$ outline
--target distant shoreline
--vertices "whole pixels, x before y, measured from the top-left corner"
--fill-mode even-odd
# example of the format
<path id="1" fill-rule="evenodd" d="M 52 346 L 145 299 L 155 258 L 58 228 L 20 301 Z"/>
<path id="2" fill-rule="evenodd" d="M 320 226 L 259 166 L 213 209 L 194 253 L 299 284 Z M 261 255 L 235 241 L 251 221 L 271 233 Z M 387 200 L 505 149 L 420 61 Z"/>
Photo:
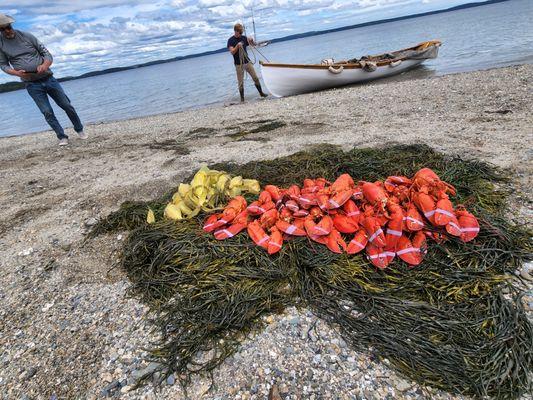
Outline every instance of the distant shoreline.
<path id="1" fill-rule="evenodd" d="M 215 113 L 219 110 L 232 109 L 236 109 L 233 107 L 257 107 L 259 103 L 263 107 L 270 107 L 271 102 L 278 102 L 288 98 L 296 99 L 302 96 L 317 95 L 315 96 L 326 95 L 331 92 L 342 91 L 357 88 L 360 90 L 367 87 L 372 87 L 376 85 L 382 85 L 389 86 L 406 82 L 410 82 L 414 85 L 418 85 L 416 81 L 438 80 L 448 77 L 452 79 L 459 76 L 468 76 L 478 73 L 483 73 L 492 74 L 496 71 L 500 71 L 504 73 L 516 68 L 531 68 L 532 64 L 512 64 L 507 66 L 467 71 L 460 71 L 442 75 L 416 78 L 402 79 L 399 75 L 383 79 L 378 79 L 368 82 L 353 85 L 349 85 L 315 92 L 282 98 L 278 98 L 270 97 L 266 99 L 248 99 L 242 106 L 238 103 L 228 103 L 220 101 L 179 110 L 135 116 L 131 116 L 120 118 L 114 118 L 96 121 L 86 122 L 85 128 L 93 131 L 93 129 L 99 130 L 103 126 L 117 125 L 127 124 L 142 125 L 149 121 L 157 121 L 174 118 L 179 115 L 184 116 L 193 113 Z M 0 136 L 0 144 L 12 139 L 36 136 L 54 133 L 48 128 L 38 130 Z"/>
<path id="2" fill-rule="evenodd" d="M 482 6 L 510 1 L 511 0 L 490 0 L 486 1 L 469 3 L 445 9 L 392 18 L 368 22 L 336 28 L 319 31 L 311 31 L 287 36 L 270 40 L 271 43 L 281 42 L 298 39 L 311 36 L 315 36 L 363 27 L 388 23 L 398 21 L 454 11 Z M 116 67 L 103 70 L 89 72 L 78 76 L 72 76 L 57 78 L 61 82 L 80 79 L 134 69 L 199 57 L 226 52 L 226 48 L 219 49 L 161 60 L 157 60 L 145 63 L 122 67 Z M 3 93 L 24 89 L 25 84 L 21 82 L 12 81 L 0 85 L 0 94 Z"/>

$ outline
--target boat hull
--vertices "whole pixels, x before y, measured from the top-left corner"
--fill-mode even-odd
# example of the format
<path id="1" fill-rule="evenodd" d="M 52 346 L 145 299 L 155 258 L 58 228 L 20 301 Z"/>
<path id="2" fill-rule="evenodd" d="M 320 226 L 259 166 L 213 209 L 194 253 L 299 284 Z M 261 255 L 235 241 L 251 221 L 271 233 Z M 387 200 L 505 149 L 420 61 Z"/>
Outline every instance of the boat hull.
<path id="1" fill-rule="evenodd" d="M 277 97 L 281 97 L 311 92 L 358 83 L 378 79 L 395 75 L 416 67 L 426 60 L 421 59 L 403 60 L 399 65 L 394 66 L 390 64 L 386 65 L 378 66 L 375 71 L 368 71 L 361 68 L 343 68 L 341 72 L 332 72 L 327 68 L 280 67 L 280 66 L 261 65 L 262 76 L 265 84 L 270 93 Z"/>

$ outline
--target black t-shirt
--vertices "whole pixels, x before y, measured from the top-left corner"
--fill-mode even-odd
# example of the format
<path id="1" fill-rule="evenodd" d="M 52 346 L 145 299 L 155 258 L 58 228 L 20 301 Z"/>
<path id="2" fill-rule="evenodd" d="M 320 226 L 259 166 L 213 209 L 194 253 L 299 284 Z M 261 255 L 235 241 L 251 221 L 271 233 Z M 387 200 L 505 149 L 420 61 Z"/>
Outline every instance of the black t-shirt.
<path id="1" fill-rule="evenodd" d="M 243 44 L 244 57 L 243 62 L 245 64 L 249 62 L 249 58 L 247 53 L 246 48 L 248 45 L 248 40 L 246 36 L 242 35 L 238 38 L 234 36 L 233 36 L 228 39 L 227 46 L 229 50 L 230 47 L 234 47 L 240 42 L 244 43 Z M 235 65 L 240 65 L 241 63 L 240 57 L 239 53 L 241 52 L 240 50 L 233 54 L 234 62 Z"/>

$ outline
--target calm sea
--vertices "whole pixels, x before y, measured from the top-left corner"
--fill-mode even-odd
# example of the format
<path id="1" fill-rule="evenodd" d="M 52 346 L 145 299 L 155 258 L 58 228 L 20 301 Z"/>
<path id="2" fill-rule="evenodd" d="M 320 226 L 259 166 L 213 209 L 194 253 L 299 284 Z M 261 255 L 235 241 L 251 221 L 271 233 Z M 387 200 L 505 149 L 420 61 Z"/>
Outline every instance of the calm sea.
<path id="1" fill-rule="evenodd" d="M 400 79 L 408 79 L 521 64 L 533 63 L 533 0 L 513 0 L 507 2 L 360 28 L 272 44 L 260 50 L 271 61 L 295 63 L 319 62 L 324 58 L 343 59 L 386 52 L 410 46 L 429 39 L 441 39 L 443 44 L 438 58 L 425 63 L 422 67 L 405 73 Z M 210 105 L 234 102 L 238 100 L 235 74 L 230 54 L 223 53 L 66 82 L 63 86 L 85 123 L 115 120 L 178 111 Z M 0 94 L 0 136 L 10 136 L 46 130 L 48 126 L 25 90 Z M 253 82 L 248 78 L 245 83 L 247 96 L 251 101 L 257 97 Z M 71 126 L 63 112 L 57 111 L 58 118 L 66 126 Z"/>

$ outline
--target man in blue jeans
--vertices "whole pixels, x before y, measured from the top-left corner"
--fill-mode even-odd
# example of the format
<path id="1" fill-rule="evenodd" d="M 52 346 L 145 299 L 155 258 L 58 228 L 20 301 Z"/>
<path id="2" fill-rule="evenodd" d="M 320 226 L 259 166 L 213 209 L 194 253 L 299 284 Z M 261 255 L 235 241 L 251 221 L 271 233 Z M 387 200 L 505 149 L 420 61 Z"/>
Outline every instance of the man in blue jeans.
<path id="1" fill-rule="evenodd" d="M 35 102 L 47 121 L 58 137 L 60 146 L 68 145 L 68 138 L 56 117 L 50 103 L 48 96 L 52 98 L 60 108 L 64 110 L 71 121 L 75 130 L 81 139 L 87 139 L 87 135 L 83 131 L 83 126 L 77 113 L 58 81 L 53 76 L 53 72 L 49 69 L 53 61 L 52 55 L 32 34 L 12 29 L 12 23 L 16 21 L 8 15 L 0 14 L 0 68 L 6 73 L 20 78 L 25 84 L 28 92 Z"/>

